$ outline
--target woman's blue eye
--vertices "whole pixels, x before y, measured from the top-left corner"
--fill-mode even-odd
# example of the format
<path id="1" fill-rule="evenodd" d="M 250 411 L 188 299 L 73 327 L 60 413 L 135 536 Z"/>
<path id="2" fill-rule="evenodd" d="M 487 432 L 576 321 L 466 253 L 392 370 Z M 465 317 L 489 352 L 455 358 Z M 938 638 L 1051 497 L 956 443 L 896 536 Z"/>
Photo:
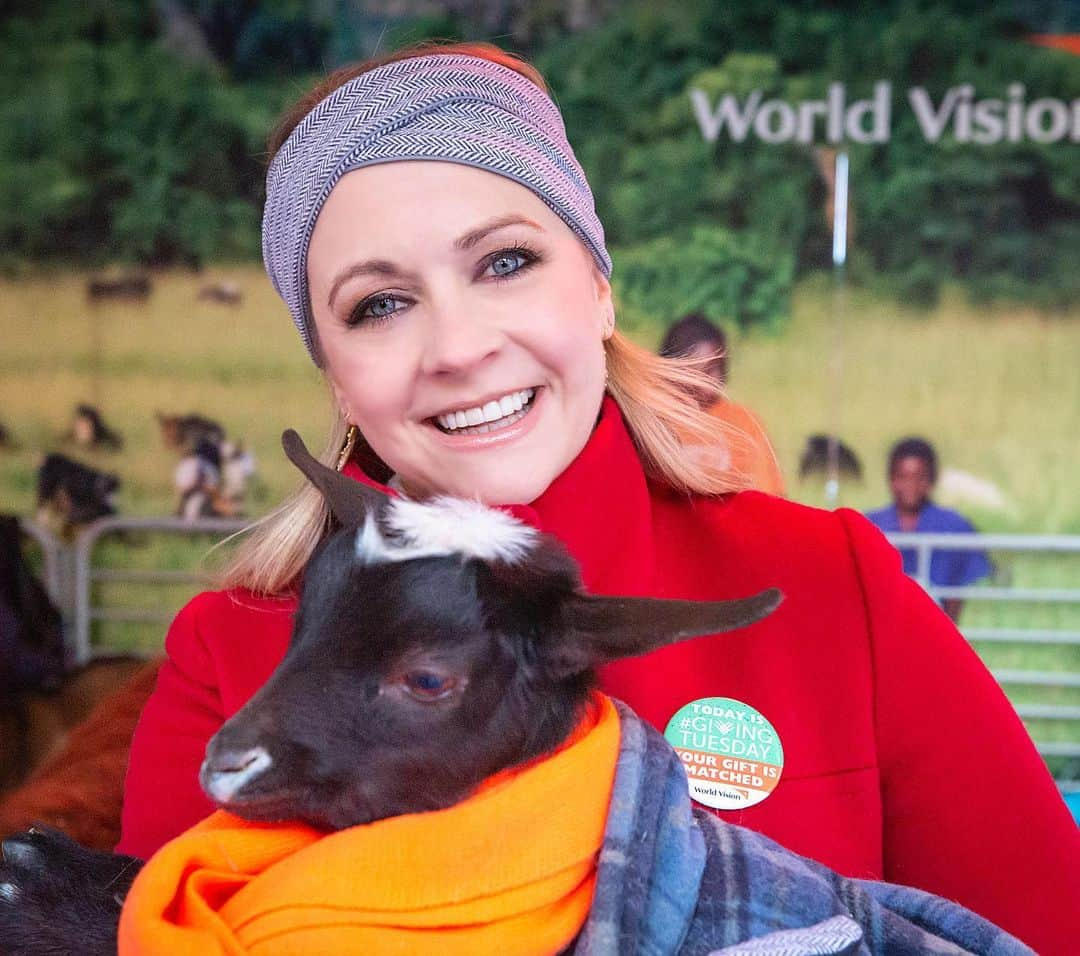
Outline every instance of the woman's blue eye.
<path id="1" fill-rule="evenodd" d="M 369 306 L 371 310 L 371 314 L 375 316 L 380 316 L 392 314 L 395 310 L 391 307 L 397 300 L 390 296 L 381 296 L 372 301 Z"/>
<path id="2" fill-rule="evenodd" d="M 542 257 L 540 253 L 524 245 L 517 245 L 498 251 L 487 257 L 484 274 L 493 273 L 493 278 L 497 280 L 512 278 L 522 275 L 541 261 Z"/>
<path id="3" fill-rule="evenodd" d="M 491 268 L 495 275 L 500 276 L 512 274 L 520 269 L 527 261 L 523 255 L 516 251 L 508 251 L 499 254 L 491 260 Z"/>
<path id="4" fill-rule="evenodd" d="M 364 300 L 355 307 L 350 315 L 348 320 L 350 325 L 369 324 L 376 324 L 382 320 L 386 320 L 401 310 L 402 300 L 392 294 L 382 293 Z"/>

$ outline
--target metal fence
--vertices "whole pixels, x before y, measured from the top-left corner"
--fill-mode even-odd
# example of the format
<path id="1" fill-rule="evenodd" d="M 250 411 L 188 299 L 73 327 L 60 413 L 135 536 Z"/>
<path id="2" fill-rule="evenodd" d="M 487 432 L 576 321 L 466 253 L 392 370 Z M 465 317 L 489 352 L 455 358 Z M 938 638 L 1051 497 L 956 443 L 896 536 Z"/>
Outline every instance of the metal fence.
<path id="1" fill-rule="evenodd" d="M 188 570 L 95 568 L 93 562 L 94 549 L 105 535 L 126 532 L 153 532 L 189 537 L 195 535 L 212 535 L 220 539 L 242 529 L 249 523 L 243 520 L 215 518 L 186 519 L 175 517 L 150 518 L 110 517 L 95 521 L 81 532 L 74 543 L 74 597 L 70 640 L 76 662 L 85 663 L 96 653 L 92 643 L 92 626 L 94 621 L 134 621 L 167 623 L 175 614 L 176 608 L 143 609 L 112 605 L 96 606 L 93 602 L 94 583 L 184 584 L 205 585 L 205 576 Z"/>
<path id="2" fill-rule="evenodd" d="M 993 581 L 960 587 L 935 584 L 931 579 L 932 558 L 936 551 L 993 551 L 996 555 L 1021 553 L 1076 558 L 1076 581 L 1080 584 L 1080 536 L 989 534 L 917 533 L 889 533 L 888 538 L 896 547 L 915 552 L 916 566 L 914 577 L 937 600 L 957 599 L 965 601 L 1011 602 L 1016 604 L 1066 607 L 1073 606 L 1078 609 L 1065 627 L 965 627 L 961 617 L 961 632 L 971 642 L 1057 647 L 1074 661 L 1080 660 L 1078 654 L 1068 649 L 1080 647 L 1080 587 L 1031 587 Z M 1080 673 L 1067 667 L 1052 670 L 1036 669 L 997 668 L 991 666 L 991 671 L 1007 693 L 1015 687 L 1080 688 Z M 1080 705 L 1013 702 L 1018 713 L 1023 719 L 1080 722 Z M 1043 757 L 1062 757 L 1080 761 L 1080 735 L 1078 731 L 1072 741 L 1035 741 Z M 1065 790 L 1080 790 L 1080 778 L 1058 781 Z"/>
<path id="3" fill-rule="evenodd" d="M 42 547 L 46 588 L 62 611 L 72 659 L 84 664 L 96 654 L 107 653 L 109 648 L 93 644 L 92 634 L 94 622 L 125 621 L 159 622 L 164 626 L 174 616 L 175 607 L 137 608 L 93 603 L 96 583 L 168 585 L 191 584 L 194 589 L 205 583 L 205 577 L 192 571 L 157 568 L 107 568 L 94 566 L 95 550 L 105 536 L 122 533 L 225 536 L 243 528 L 246 522 L 234 519 L 204 519 L 109 517 L 88 525 L 71 545 L 59 542 L 53 535 L 28 520 L 22 526 Z M 916 551 L 916 579 L 938 600 L 956 598 L 971 602 L 985 601 L 1080 607 L 1080 588 L 1013 586 L 1010 581 L 953 588 L 935 585 L 929 578 L 934 550 L 990 550 L 997 554 L 1080 555 L 1080 536 L 894 533 L 887 536 L 896 547 Z M 961 627 L 969 641 L 1026 645 L 1052 645 L 1064 650 L 1080 646 L 1080 628 L 1010 627 Z M 1080 674 L 1072 669 L 990 668 L 1002 687 L 1080 688 Z M 1080 722 L 1080 705 L 1014 702 L 1019 715 L 1024 719 Z M 1080 767 L 1080 731 L 1069 741 L 1036 741 L 1040 751 L 1046 758 L 1069 758 L 1068 763 Z M 1065 790 L 1080 790 L 1080 779 L 1059 780 Z M 1080 608 L 1072 619 L 1080 623 Z M 1080 582 L 1080 559 L 1076 581 Z"/>

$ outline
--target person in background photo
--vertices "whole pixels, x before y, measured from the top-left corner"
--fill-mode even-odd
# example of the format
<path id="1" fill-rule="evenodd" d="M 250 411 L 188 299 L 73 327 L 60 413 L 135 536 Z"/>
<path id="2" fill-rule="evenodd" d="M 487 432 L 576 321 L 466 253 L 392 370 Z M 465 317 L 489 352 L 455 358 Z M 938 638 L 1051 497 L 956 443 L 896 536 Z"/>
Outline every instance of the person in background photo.
<path id="1" fill-rule="evenodd" d="M 867 513 L 867 517 L 884 532 L 951 533 L 972 533 L 976 530 L 968 520 L 958 513 L 934 504 L 930 498 L 938 476 L 938 459 L 934 447 L 923 438 L 909 437 L 897 442 L 889 452 L 887 477 L 893 500 L 891 505 Z M 947 550 L 936 548 L 931 553 L 930 584 L 935 587 L 963 587 L 988 576 L 993 568 L 986 552 L 979 550 Z M 914 548 L 902 548 L 903 571 L 914 577 L 918 570 L 918 554 Z M 964 601 L 958 598 L 945 598 L 942 602 L 943 609 L 953 621 L 958 621 Z"/>
<path id="2" fill-rule="evenodd" d="M 725 465 L 747 477 L 749 488 L 776 495 L 784 494 L 784 483 L 775 452 L 762 424 L 749 409 L 731 400 L 725 393 L 718 401 L 712 396 L 703 396 L 701 403 L 711 415 L 725 423 L 732 436 L 729 449 L 715 449 L 718 454 L 726 452 Z M 660 346 L 659 355 L 668 358 L 682 357 L 701 360 L 701 369 L 726 388 L 729 355 L 725 333 L 702 314 L 695 312 L 686 315 L 670 326 Z"/>

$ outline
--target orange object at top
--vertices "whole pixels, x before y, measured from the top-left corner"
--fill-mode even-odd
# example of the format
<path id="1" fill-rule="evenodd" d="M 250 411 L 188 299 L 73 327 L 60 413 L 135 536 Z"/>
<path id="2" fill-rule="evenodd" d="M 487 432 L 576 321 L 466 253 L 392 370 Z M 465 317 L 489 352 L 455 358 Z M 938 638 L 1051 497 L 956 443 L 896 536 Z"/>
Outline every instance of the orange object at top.
<path id="1" fill-rule="evenodd" d="M 1033 34 L 1025 38 L 1030 43 L 1047 48 L 1060 50 L 1075 55 L 1080 55 L 1080 34 Z"/>
<path id="2" fill-rule="evenodd" d="M 491 779 L 464 802 L 445 810 L 396 817 L 328 834 L 304 825 L 251 823 L 220 810 L 164 846 L 144 867 L 127 897 L 120 922 L 119 956 L 166 954 L 172 956 L 342 954 L 398 954 L 426 952 L 455 956 L 485 952 L 554 953 L 568 945 L 582 928 L 591 905 L 619 746 L 619 719 L 611 700 L 597 693 L 584 718 L 567 742 L 553 755 Z"/>
<path id="3" fill-rule="evenodd" d="M 728 399 L 721 399 L 709 408 L 708 413 L 729 426 L 730 443 L 728 449 L 717 449 L 718 454 L 728 453 L 732 469 L 746 476 L 752 489 L 775 495 L 784 495 L 784 482 L 776 454 L 764 428 L 755 415 L 747 408 Z"/>

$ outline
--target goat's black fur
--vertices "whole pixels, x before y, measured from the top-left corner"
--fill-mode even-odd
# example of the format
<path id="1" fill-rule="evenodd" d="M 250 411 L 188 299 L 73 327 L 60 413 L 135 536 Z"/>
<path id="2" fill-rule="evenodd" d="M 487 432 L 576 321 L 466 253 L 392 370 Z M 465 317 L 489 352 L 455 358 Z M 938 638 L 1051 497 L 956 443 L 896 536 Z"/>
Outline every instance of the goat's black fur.
<path id="1" fill-rule="evenodd" d="M 592 597 L 581 592 L 578 566 L 556 541 L 536 535 L 523 559 L 481 559 L 457 553 L 395 558 L 392 549 L 372 557 L 358 547 L 361 525 L 381 525 L 388 498 L 317 464 L 294 435 L 285 442 L 290 457 L 322 490 L 341 525 L 316 552 L 306 570 L 292 638 L 284 660 L 263 687 L 211 739 L 200 777 L 204 790 L 225 809 L 258 821 L 300 818 L 325 829 L 339 829 L 396 815 L 440 809 L 456 804 L 497 771 L 532 761 L 555 748 L 572 730 L 587 699 L 597 663 L 642 653 L 678 640 L 742 626 L 768 614 L 780 600 L 776 591 L 735 602 L 694 602 Z M 72 849 L 50 834 L 15 844 L 15 858 L 0 865 L 0 884 L 11 884 L 15 899 L 0 902 L 0 936 L 14 953 L 65 952 L 41 949 L 34 934 L 55 900 L 47 874 L 56 871 L 58 884 L 76 880 L 76 873 L 50 858 Z M 79 902 L 85 920 L 116 923 L 115 899 L 98 891 L 118 871 L 116 859 L 79 849 L 74 865 L 93 884 Z M 77 952 L 93 954 L 80 936 Z"/>
<path id="2" fill-rule="evenodd" d="M 36 828 L 3 841 L 0 868 L 0 953 L 4 956 L 95 956 L 116 953 L 118 923 L 122 903 L 142 864 L 136 858 L 88 850 L 57 830 Z"/>

